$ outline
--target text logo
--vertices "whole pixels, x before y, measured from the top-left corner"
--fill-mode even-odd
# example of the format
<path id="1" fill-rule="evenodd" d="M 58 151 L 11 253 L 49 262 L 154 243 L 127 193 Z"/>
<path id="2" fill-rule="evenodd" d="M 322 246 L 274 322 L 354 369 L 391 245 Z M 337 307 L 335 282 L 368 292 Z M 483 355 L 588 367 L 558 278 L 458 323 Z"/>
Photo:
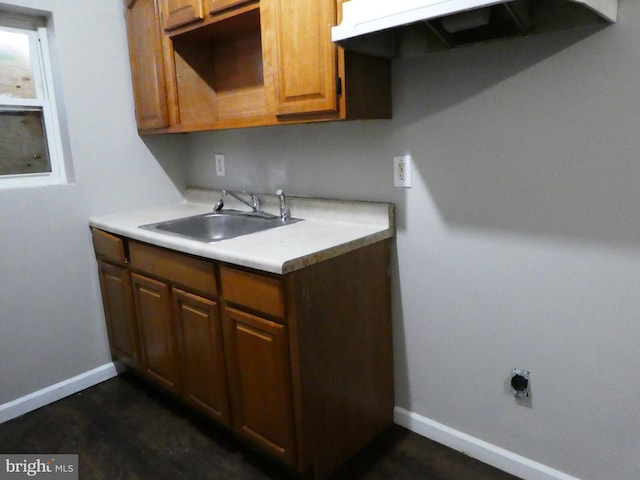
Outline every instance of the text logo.
<path id="1" fill-rule="evenodd" d="M 78 480 L 78 455 L 72 454 L 64 454 L 60 455 L 52 454 L 23 455 L 17 454 L 0 454 L 0 480 L 40 479 L 55 480 Z"/>

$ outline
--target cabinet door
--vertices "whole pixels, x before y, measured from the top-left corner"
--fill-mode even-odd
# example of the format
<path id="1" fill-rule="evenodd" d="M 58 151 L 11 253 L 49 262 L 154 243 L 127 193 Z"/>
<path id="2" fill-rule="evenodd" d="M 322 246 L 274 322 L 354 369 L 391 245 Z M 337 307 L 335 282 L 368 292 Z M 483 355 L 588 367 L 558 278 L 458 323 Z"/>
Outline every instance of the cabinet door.
<path id="1" fill-rule="evenodd" d="M 180 347 L 182 382 L 182 395 L 189 402 L 224 424 L 230 424 L 226 374 L 223 348 L 222 331 L 218 306 L 216 302 L 173 288 L 174 309 Z"/>
<path id="2" fill-rule="evenodd" d="M 127 269 L 99 261 L 98 266 L 99 276 L 105 316 L 108 331 L 111 353 L 117 358 L 132 366 L 136 366 L 139 361 L 138 336 L 132 292 L 131 275 Z"/>
<path id="3" fill-rule="evenodd" d="M 207 0 L 208 4 L 208 9 L 210 13 L 213 13 L 248 2 L 250 0 Z"/>
<path id="4" fill-rule="evenodd" d="M 126 18 L 129 50 L 137 123 L 140 130 L 156 128 L 163 128 L 169 126 L 169 116 L 167 104 L 167 89 L 165 77 L 165 69 L 163 53 L 162 35 L 159 12 L 157 7 L 156 0 L 128 0 L 126 6 Z"/>
<path id="5" fill-rule="evenodd" d="M 163 0 L 165 7 L 164 11 L 165 12 L 164 24 L 163 24 L 165 31 L 169 31 L 185 25 L 203 20 L 204 18 L 203 0 Z"/>
<path id="6" fill-rule="evenodd" d="M 179 393 L 180 389 L 178 356 L 176 336 L 172 314 L 170 287 L 166 284 L 134 273 L 132 276 L 133 290 L 141 344 L 143 371 L 152 379 L 169 390 Z"/>
<path id="7" fill-rule="evenodd" d="M 290 464 L 295 463 L 294 438 L 294 423 L 287 328 L 283 325 L 227 307 L 224 311 L 224 329 L 228 371 L 232 402 L 232 426 L 238 433 Z"/>
<path id="8" fill-rule="evenodd" d="M 275 82 L 278 99 L 276 109 L 277 115 L 286 115 L 334 112 L 338 110 L 337 78 L 337 48 L 331 40 L 331 29 L 335 21 L 335 1 L 327 0 L 266 0 L 263 9 L 265 20 L 263 27 L 263 37 L 270 38 L 272 28 L 275 33 L 275 48 L 267 43 L 264 47 L 264 56 L 275 60 Z"/>

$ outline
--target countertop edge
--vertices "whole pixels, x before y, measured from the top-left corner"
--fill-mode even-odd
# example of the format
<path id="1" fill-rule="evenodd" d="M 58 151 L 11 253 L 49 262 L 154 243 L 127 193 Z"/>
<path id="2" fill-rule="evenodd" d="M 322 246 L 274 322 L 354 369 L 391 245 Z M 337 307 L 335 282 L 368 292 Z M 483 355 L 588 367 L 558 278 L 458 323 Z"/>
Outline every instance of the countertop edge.
<path id="1" fill-rule="evenodd" d="M 330 259 L 350 252 L 394 237 L 394 232 L 390 230 L 370 235 L 350 242 L 341 244 L 329 249 L 323 250 L 307 256 L 289 260 L 282 265 L 281 274 L 286 274 L 314 264 L 322 262 Z"/>
<path id="2" fill-rule="evenodd" d="M 339 213 L 335 221 L 326 220 L 331 217 L 324 212 L 321 219 L 307 218 L 302 222 L 270 230 L 210 244 L 184 238 L 175 237 L 139 228 L 143 224 L 202 213 L 211 210 L 208 205 L 198 202 L 186 202 L 114 214 L 89 217 L 89 225 L 113 234 L 188 254 L 275 274 L 286 274 L 395 236 L 394 205 L 389 203 L 369 202 L 329 201 L 322 199 L 325 205 L 335 204 L 344 211 L 349 211 L 349 203 L 355 206 L 350 215 L 344 219 Z M 365 210 L 361 224 L 356 215 Z"/>

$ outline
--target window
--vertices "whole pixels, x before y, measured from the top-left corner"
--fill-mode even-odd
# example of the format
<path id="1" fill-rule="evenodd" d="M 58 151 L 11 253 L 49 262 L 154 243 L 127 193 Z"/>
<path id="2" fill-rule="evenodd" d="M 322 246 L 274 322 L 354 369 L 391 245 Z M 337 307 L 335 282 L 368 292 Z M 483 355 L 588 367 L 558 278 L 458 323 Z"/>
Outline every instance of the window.
<path id="1" fill-rule="evenodd" d="M 56 107 L 46 30 L 43 19 L 0 12 L 0 188 L 7 187 L 64 183 L 66 179 L 60 137 L 59 122 Z"/>

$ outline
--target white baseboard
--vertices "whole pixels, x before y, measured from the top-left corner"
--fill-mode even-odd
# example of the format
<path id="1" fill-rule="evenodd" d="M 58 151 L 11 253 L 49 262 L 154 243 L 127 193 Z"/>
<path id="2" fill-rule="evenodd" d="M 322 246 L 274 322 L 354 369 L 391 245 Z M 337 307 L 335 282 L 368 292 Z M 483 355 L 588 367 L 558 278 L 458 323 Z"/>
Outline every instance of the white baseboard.
<path id="1" fill-rule="evenodd" d="M 111 362 L 50 386 L 19 398 L 4 404 L 0 405 L 0 424 L 51 403 L 78 392 L 116 376 L 118 372 L 117 366 Z"/>
<path id="2" fill-rule="evenodd" d="M 579 480 L 579 479 L 479 439 L 471 436 L 425 417 L 399 407 L 395 407 L 394 414 L 395 423 L 421 435 L 508 473 L 526 480 Z"/>
<path id="3" fill-rule="evenodd" d="M 393 413 L 395 423 L 421 435 L 501 470 L 526 480 L 581 480 L 574 477 L 454 429 L 423 416 L 396 406 Z M 0 405 L 0 424 L 107 380 L 116 376 L 121 367 L 112 362 L 19 398 L 10 402 Z"/>

